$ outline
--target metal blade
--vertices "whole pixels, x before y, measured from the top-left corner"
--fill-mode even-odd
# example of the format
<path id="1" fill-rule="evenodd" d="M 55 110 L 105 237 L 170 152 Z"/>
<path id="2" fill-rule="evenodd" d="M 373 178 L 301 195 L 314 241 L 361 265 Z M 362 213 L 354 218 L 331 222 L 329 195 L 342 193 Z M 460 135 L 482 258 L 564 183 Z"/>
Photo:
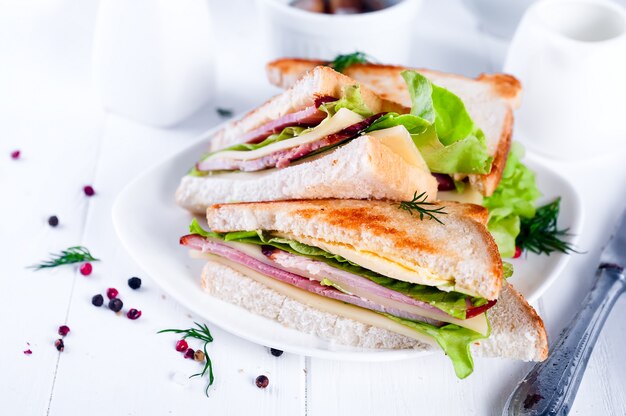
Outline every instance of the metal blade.
<path id="1" fill-rule="evenodd" d="M 601 257 L 601 263 L 608 264 L 614 264 L 623 268 L 626 267 L 626 209 L 620 219 L 620 221 L 611 238 L 607 243 L 602 252 Z"/>

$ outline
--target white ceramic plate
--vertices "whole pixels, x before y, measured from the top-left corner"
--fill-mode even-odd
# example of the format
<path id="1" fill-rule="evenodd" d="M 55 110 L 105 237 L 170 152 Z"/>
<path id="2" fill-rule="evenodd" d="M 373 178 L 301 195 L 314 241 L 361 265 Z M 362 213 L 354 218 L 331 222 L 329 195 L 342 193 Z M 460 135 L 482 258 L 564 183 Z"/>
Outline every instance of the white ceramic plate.
<path id="1" fill-rule="evenodd" d="M 278 323 L 251 313 L 246 310 L 207 295 L 200 289 L 200 273 L 204 262 L 189 257 L 188 250 L 179 245 L 179 237 L 185 234 L 192 217 L 189 213 L 177 206 L 174 201 L 174 193 L 180 179 L 206 148 L 206 142 L 217 128 L 201 136 L 196 143 L 175 156 L 141 174 L 120 193 L 113 209 L 113 221 L 121 242 L 137 262 L 166 292 L 203 319 L 229 332 L 256 343 L 303 355 L 346 360 L 381 361 L 414 357 L 426 353 L 409 350 L 390 350 L 353 348 L 333 343 L 284 327 Z M 531 302 L 537 299 L 556 278 L 567 262 L 568 256 L 557 253 L 550 256 L 529 255 L 525 258 L 514 260 L 515 274 L 510 280 Z M 544 196 L 540 203 L 549 201 L 560 194 L 562 198 L 560 227 L 569 227 L 572 232 L 578 234 L 582 219 L 581 205 L 578 195 L 565 179 L 532 159 L 524 160 L 537 173 L 537 182 Z"/>

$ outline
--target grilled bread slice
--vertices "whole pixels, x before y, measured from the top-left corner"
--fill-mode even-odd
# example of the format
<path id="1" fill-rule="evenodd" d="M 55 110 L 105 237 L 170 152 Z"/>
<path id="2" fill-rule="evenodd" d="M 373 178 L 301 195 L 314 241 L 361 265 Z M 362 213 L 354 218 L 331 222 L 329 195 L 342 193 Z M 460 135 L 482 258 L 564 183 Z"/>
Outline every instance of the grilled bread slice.
<path id="1" fill-rule="evenodd" d="M 521 91 L 521 85 L 517 79 L 512 76 L 504 74 L 483 74 L 474 79 L 458 75 L 423 69 L 416 69 L 422 74 L 439 86 L 449 89 L 463 100 L 470 115 L 485 134 L 489 154 L 494 158 L 491 173 L 484 175 L 468 175 L 471 185 L 487 197 L 492 194 L 500 181 L 509 151 L 513 125 L 513 110 L 519 106 Z M 384 99 L 392 101 L 406 107 L 411 107 L 411 101 L 401 72 L 409 68 L 399 66 L 383 65 L 365 63 L 351 65 L 343 72 L 348 76 L 368 87 Z M 282 88 L 288 88 L 309 71 L 328 63 L 320 60 L 293 59 L 285 58 L 267 64 L 267 74 L 271 83 Z"/>
<path id="2" fill-rule="evenodd" d="M 484 224 L 487 219 L 487 209 L 477 205 L 448 202 L 426 206 L 430 209 L 444 207 L 445 214 L 436 214 L 443 224 L 426 217 L 420 221 L 419 213 L 399 209 L 399 203 L 384 201 L 343 200 L 303 200 L 299 201 L 267 202 L 215 205 L 207 209 L 207 219 L 209 228 L 217 232 L 267 230 L 305 244 L 318 247 L 382 274 L 400 280 L 437 287 L 443 290 L 452 290 L 492 300 L 497 298 L 502 285 L 503 275 L 502 262 L 494 241 Z"/>

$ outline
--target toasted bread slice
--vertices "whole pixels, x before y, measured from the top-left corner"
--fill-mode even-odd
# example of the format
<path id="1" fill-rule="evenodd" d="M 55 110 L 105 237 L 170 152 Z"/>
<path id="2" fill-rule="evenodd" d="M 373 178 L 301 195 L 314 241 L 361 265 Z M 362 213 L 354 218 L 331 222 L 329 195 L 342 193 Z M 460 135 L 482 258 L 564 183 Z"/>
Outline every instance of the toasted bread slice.
<path id="1" fill-rule="evenodd" d="M 258 315 L 275 320 L 287 327 L 317 336 L 323 339 L 345 345 L 364 348 L 432 350 L 439 349 L 427 340 L 418 340 L 411 334 L 403 331 L 402 327 L 394 327 L 398 332 L 378 326 L 382 317 L 375 313 L 367 311 L 357 314 L 350 313 L 356 308 L 340 303 L 341 310 L 349 312 L 342 315 L 337 313 L 338 308 L 325 309 L 324 305 L 332 305 L 334 301 L 326 298 L 327 302 L 309 302 L 319 296 L 310 294 L 299 299 L 289 296 L 294 291 L 284 290 L 286 284 L 278 281 L 270 282 L 272 287 L 255 280 L 242 268 L 237 269 L 221 262 L 209 260 L 203 270 L 201 283 L 204 290 L 213 296 L 222 300 L 242 307 Z M 500 298 L 494 307 L 489 310 L 488 314 L 491 326 L 491 334 L 488 339 L 477 341 L 472 347 L 473 352 L 483 356 L 512 358 L 527 361 L 542 361 L 546 359 L 548 351 L 547 335 L 542 321 L 535 311 L 511 285 L 504 283 Z"/>
<path id="2" fill-rule="evenodd" d="M 450 90 L 463 100 L 470 115 L 485 134 L 489 154 L 494 158 L 491 172 L 486 175 L 468 175 L 471 185 L 487 196 L 491 195 L 499 183 L 509 151 L 513 124 L 513 109 L 518 107 L 521 94 L 521 85 L 517 79 L 512 76 L 504 74 L 482 74 L 476 79 L 424 69 L 415 69 L 435 83 Z M 396 102 L 406 107 L 411 107 L 411 100 L 401 73 L 406 67 L 365 63 L 351 65 L 343 73 L 368 87 L 382 98 Z M 267 64 L 267 74 L 271 83 L 283 88 L 288 88 L 309 71 L 327 62 L 316 60 L 294 59 L 284 58 Z"/>
<path id="3" fill-rule="evenodd" d="M 314 105 L 317 98 L 329 96 L 339 98 L 344 87 L 358 84 L 355 80 L 328 67 L 314 68 L 292 83 L 286 91 L 272 98 L 240 119 L 230 123 L 224 128 L 216 133 L 210 144 L 210 150 L 215 151 L 241 142 L 240 138 L 246 133 L 264 124 L 301 109 Z M 361 96 L 370 110 L 375 113 L 393 111 L 403 113 L 408 112 L 408 108 L 396 102 L 383 99 L 366 86 L 360 86 Z"/>
<path id="4" fill-rule="evenodd" d="M 299 201 L 249 203 L 216 205 L 207 209 L 208 226 L 214 231 L 225 232 L 252 230 L 270 230 L 309 245 L 316 246 L 350 259 L 353 254 L 360 260 L 352 260 L 364 266 L 401 280 L 441 287 L 488 299 L 496 299 L 501 289 L 503 272 L 501 259 L 492 236 L 485 227 L 486 209 L 477 205 L 446 202 L 444 210 L 447 214 L 437 214 L 444 224 L 425 218 L 421 221 L 418 213 L 412 214 L 400 208 L 397 202 L 352 200 L 305 200 Z M 437 208 L 444 205 L 436 204 L 428 207 Z M 403 274 L 407 270 L 412 273 Z"/>
<path id="5" fill-rule="evenodd" d="M 424 192 L 434 198 L 437 194 L 437 182 L 428 171 L 408 162 L 381 139 L 373 136 L 361 136 L 334 150 L 298 164 L 281 169 L 275 169 L 254 173 L 239 172 L 202 177 L 184 176 L 176 192 L 176 200 L 179 205 L 193 212 L 204 214 L 208 206 L 218 203 L 267 201 L 297 199 L 339 198 L 411 200 L 415 191 Z"/>

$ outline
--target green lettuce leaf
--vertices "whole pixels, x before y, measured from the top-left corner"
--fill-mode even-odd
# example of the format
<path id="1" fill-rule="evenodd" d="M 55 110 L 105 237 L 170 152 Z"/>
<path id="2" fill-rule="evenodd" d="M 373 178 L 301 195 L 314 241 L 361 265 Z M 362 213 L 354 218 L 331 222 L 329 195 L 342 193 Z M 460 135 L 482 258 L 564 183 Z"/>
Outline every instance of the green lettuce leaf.
<path id="1" fill-rule="evenodd" d="M 360 63 L 364 63 L 368 62 L 366 54 L 358 51 L 350 54 L 345 54 L 336 56 L 334 60 L 327 64 L 336 71 L 342 73 L 349 67 L 355 64 Z"/>
<path id="2" fill-rule="evenodd" d="M 406 282 L 391 278 L 362 267 L 338 255 L 333 254 L 319 248 L 307 245 L 293 240 L 272 236 L 266 232 L 258 230 L 223 234 L 207 233 L 211 237 L 229 241 L 259 245 L 268 245 L 290 253 L 300 255 L 323 262 L 331 266 L 368 279 L 382 286 L 406 295 L 412 298 L 429 304 L 459 319 L 465 319 L 468 307 L 467 300 L 473 303 L 479 299 L 457 292 L 446 292 L 434 287 Z M 199 230 L 200 226 L 194 218 L 190 232 L 203 235 Z M 203 234 L 207 232 L 202 230 Z"/>
<path id="3" fill-rule="evenodd" d="M 364 117 L 369 117 L 374 114 L 367 106 L 361 95 L 359 85 L 344 86 L 342 90 L 342 95 L 339 100 L 326 103 L 320 105 L 319 110 L 326 112 L 329 116 L 333 116 L 340 108 L 345 108 L 354 112 Z"/>
<path id="4" fill-rule="evenodd" d="M 433 84 L 425 77 L 415 71 L 402 71 L 412 102 L 411 114 L 399 115 L 395 113 L 390 113 L 377 120 L 367 131 L 372 131 L 402 125 L 408 130 L 429 168 L 432 172 L 449 174 L 460 173 L 473 173 L 484 174 L 490 172 L 493 159 L 488 153 L 484 134 L 471 118 L 460 98 L 451 92 Z"/>
<path id="5" fill-rule="evenodd" d="M 451 324 L 440 327 L 436 327 L 432 325 L 420 322 L 412 321 L 387 314 L 383 314 L 388 318 L 423 334 L 433 337 L 439 345 L 451 360 L 456 374 L 458 378 L 463 379 L 470 375 L 473 371 L 474 365 L 470 349 L 471 343 L 477 340 L 486 338 L 490 335 L 485 336 L 477 332 Z"/>
<path id="6" fill-rule="evenodd" d="M 534 173 L 521 162 L 524 152 L 523 148 L 520 144 L 513 142 L 511 148 L 501 180 L 492 196 L 483 198 L 483 204 L 489 211 L 488 229 L 494 237 L 502 257 L 512 257 L 515 252 L 515 239 L 520 231 L 520 218 L 531 218 L 535 216 L 535 202 L 541 195 L 536 185 Z"/>

